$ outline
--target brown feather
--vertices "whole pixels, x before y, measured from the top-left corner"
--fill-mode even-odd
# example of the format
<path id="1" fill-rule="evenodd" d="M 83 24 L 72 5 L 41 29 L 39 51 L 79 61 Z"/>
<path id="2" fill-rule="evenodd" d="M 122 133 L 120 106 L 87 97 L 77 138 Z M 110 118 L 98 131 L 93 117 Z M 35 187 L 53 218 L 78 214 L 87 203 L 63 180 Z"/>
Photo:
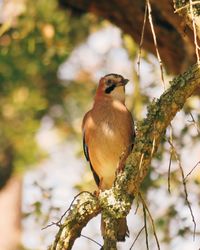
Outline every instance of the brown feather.
<path id="1" fill-rule="evenodd" d="M 90 158 L 90 162 L 94 170 L 99 177 L 101 184 L 101 190 L 112 188 L 111 187 L 115 178 L 115 173 L 117 168 L 120 164 L 120 160 L 126 157 L 130 151 L 134 136 L 133 123 L 132 117 L 126 106 L 117 100 L 106 99 L 103 101 L 96 101 L 93 109 L 88 112 L 85 119 L 84 118 L 83 128 L 85 136 L 85 142 L 87 145 Z"/>

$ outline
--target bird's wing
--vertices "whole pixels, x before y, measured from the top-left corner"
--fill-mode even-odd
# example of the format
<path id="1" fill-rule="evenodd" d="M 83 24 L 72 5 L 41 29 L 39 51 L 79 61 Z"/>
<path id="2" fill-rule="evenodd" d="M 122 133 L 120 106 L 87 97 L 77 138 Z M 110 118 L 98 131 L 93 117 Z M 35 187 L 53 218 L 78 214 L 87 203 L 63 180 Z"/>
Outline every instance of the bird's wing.
<path id="1" fill-rule="evenodd" d="M 82 125 L 83 139 L 83 146 L 84 154 L 88 162 L 89 161 L 90 163 L 89 154 L 88 147 L 86 143 L 86 135 L 85 131 L 87 127 L 87 123 L 89 115 L 90 115 L 90 111 L 88 111 L 85 115 L 83 119 Z"/>
<path id="2" fill-rule="evenodd" d="M 88 147 L 86 143 L 85 137 L 85 133 L 83 133 L 83 148 L 85 156 L 87 160 L 90 164 L 90 167 L 92 171 L 94 178 L 95 181 L 97 185 L 98 187 L 100 183 L 100 179 L 99 177 L 95 171 L 91 163 L 89 155 Z"/>
<path id="3" fill-rule="evenodd" d="M 85 132 L 83 135 L 83 146 L 84 154 L 88 162 L 89 161 L 90 162 L 89 156 L 88 147 L 85 140 Z"/>

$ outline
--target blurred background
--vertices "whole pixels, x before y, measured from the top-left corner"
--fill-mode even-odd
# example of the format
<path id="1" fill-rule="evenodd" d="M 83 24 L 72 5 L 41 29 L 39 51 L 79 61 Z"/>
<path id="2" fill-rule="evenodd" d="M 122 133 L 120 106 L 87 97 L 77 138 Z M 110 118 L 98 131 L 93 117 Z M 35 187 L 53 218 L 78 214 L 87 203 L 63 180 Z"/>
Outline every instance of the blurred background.
<path id="1" fill-rule="evenodd" d="M 120 29 L 108 22 L 91 14 L 81 14 L 73 15 L 70 11 L 62 9 L 56 0 L 47 1 L 43 0 L 28 1 L 22 0 L 0 0 L 0 7 L 0 250 L 39 250 L 46 249 L 52 242 L 58 229 L 54 226 L 43 229 L 47 225 L 57 221 L 68 208 L 74 196 L 83 190 L 93 191 L 96 187 L 88 165 L 84 158 L 82 148 L 81 122 L 86 111 L 92 106 L 93 99 L 99 78 L 108 73 L 121 74 L 130 81 L 126 89 L 127 96 L 126 103 L 136 121 L 136 125 L 146 116 L 148 104 L 163 93 L 164 87 L 161 80 L 160 67 L 155 56 L 143 50 L 141 51 L 140 66 L 138 70 L 138 58 L 139 50 L 138 46 L 129 35 L 122 33 Z M 142 186 L 143 194 L 154 219 L 160 244 L 162 249 L 188 250 L 199 249 L 200 245 L 200 176 L 199 172 L 200 162 L 200 101 L 199 96 L 193 96 L 187 102 L 183 110 L 177 114 L 172 123 L 172 129 L 167 130 L 166 135 L 161 144 L 147 176 Z M 130 249 L 135 237 L 144 224 L 142 205 L 135 212 L 139 201 L 136 200 L 128 217 L 130 236 L 125 243 L 119 243 L 119 249 Z M 194 168 L 193 172 L 186 178 L 188 197 L 196 223 L 196 237 L 193 241 L 194 224 L 186 201 L 179 164 L 172 153 L 168 140 L 170 135 L 180 157 L 182 166 L 185 176 Z M 100 233 L 100 220 L 99 215 L 89 223 L 82 233 L 86 236 L 102 244 L 102 239 Z M 97 244 L 82 236 L 76 242 L 73 249 L 100 249 Z M 145 249 L 145 235 L 143 230 L 133 249 Z M 156 249 L 156 244 L 149 219 L 148 221 L 150 249 Z M 166 88 L 174 76 L 164 73 Z"/>

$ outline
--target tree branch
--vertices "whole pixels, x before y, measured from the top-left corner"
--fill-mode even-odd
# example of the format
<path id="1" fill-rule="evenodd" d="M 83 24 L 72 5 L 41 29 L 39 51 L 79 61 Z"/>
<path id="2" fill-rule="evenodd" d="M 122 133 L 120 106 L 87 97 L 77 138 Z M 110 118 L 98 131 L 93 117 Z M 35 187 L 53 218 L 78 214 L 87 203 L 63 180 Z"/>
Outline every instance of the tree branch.
<path id="1" fill-rule="evenodd" d="M 87 193 L 82 193 L 79 197 L 76 204 L 73 205 L 63 224 L 61 224 L 60 228 L 57 234 L 53 244 L 49 248 L 49 250 L 58 250 L 71 249 L 73 245 L 75 240 L 79 237 L 80 237 L 82 229 L 84 228 L 89 221 L 99 213 L 101 209 L 100 208 L 99 203 L 97 198 L 91 194 Z"/>
<path id="2" fill-rule="evenodd" d="M 176 12 L 181 16 L 183 17 L 183 21 L 184 19 L 188 25 L 193 31 L 194 40 L 195 50 L 198 64 L 199 62 L 200 64 L 200 57 L 199 52 L 200 46 L 199 48 L 198 42 L 200 39 L 200 1 L 195 1 L 189 0 L 189 3 L 187 4 L 184 2 L 178 0 L 174 0 L 174 6 L 176 10 L 175 12 Z"/>
<path id="3" fill-rule="evenodd" d="M 175 78 L 171 83 L 171 87 L 163 93 L 161 97 L 157 100 L 154 100 L 148 108 L 148 113 L 147 118 L 142 121 L 138 126 L 137 130 L 137 134 L 132 152 L 126 160 L 126 166 L 123 172 L 118 173 L 114 186 L 109 190 L 100 193 L 99 197 L 97 198 L 91 195 L 86 195 L 78 201 L 78 203 L 74 206 L 61 227 L 50 250 L 71 249 L 76 238 L 80 236 L 80 232 L 90 219 L 97 215 L 102 209 L 105 218 L 123 218 L 129 213 L 133 199 L 138 193 L 141 184 L 146 175 L 151 162 L 151 160 L 157 149 L 161 139 L 165 133 L 166 129 L 178 111 L 182 109 L 186 101 L 200 85 L 200 69 L 198 65 L 194 65 L 185 73 Z M 112 230 L 108 230 L 108 237 L 113 239 L 112 245 L 116 246 L 116 241 L 115 237 L 112 237 L 114 224 L 112 226 Z M 106 250 L 105 243 L 103 249 Z"/>
<path id="4" fill-rule="evenodd" d="M 104 223 L 104 235 L 102 235 L 104 239 L 104 244 L 102 248 L 104 250 L 117 250 L 117 244 L 116 246 L 117 240 L 117 234 L 115 229 L 117 228 L 117 220 L 114 218 L 104 213 L 101 213 L 104 215 L 102 215 Z"/>
<path id="5" fill-rule="evenodd" d="M 194 29 L 193 21 L 195 15 L 196 26 L 197 25 L 195 28 L 197 28 L 197 33 L 195 34 L 199 37 L 197 38 L 200 39 L 200 25 L 199 27 L 200 21 L 200 1 L 193 1 L 189 0 L 189 3 L 186 3 L 182 1 L 177 0 L 173 0 L 175 9 L 175 13 L 177 13 L 181 16 L 183 17 L 183 18 L 193 31 L 194 31 Z"/>

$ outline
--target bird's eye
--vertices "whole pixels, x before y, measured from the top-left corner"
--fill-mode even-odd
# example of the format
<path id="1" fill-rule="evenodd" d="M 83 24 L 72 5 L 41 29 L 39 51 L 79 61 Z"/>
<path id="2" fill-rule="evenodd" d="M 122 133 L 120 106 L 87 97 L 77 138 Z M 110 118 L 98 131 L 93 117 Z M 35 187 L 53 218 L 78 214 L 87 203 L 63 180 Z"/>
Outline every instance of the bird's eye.
<path id="1" fill-rule="evenodd" d="M 107 82 L 109 85 L 112 84 L 112 80 L 110 79 L 108 79 Z"/>

